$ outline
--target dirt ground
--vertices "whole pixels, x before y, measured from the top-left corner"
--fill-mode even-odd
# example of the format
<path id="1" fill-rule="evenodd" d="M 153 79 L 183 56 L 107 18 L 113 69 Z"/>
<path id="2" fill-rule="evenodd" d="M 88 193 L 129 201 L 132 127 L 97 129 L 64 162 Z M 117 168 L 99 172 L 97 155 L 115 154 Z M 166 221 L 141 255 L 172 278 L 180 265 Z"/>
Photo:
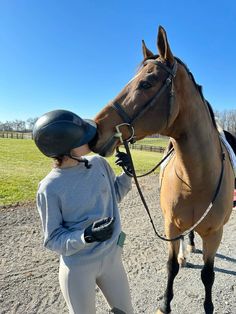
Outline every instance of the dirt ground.
<path id="1" fill-rule="evenodd" d="M 58 281 L 58 256 L 42 248 L 42 238 L 41 225 L 37 211 L 34 204 L 0 209 L 0 240 L 1 246 L 0 289 L 0 314 L 7 314 L 19 313 L 30 314 L 39 313 L 48 314 L 63 314 L 68 313 L 62 296 L 60 292 Z M 167 245 L 155 237 L 149 221 L 136 190 L 135 185 L 132 191 L 128 194 L 120 206 L 123 225 L 123 229 L 127 235 L 123 256 L 124 264 L 129 278 L 135 314 L 154 314 L 163 297 L 166 280 Z M 236 314 L 236 248 L 235 243 L 236 211 L 234 210 L 228 223 L 224 229 L 224 235 L 215 260 L 215 270 L 216 276 L 213 291 L 213 300 L 215 307 L 215 313 L 222 314 Z M 203 314 L 204 289 L 200 277 L 200 273 L 202 266 L 201 239 L 196 235 L 197 253 L 191 254 L 188 260 L 191 267 L 181 269 L 175 281 L 174 290 L 175 295 L 172 304 L 172 313 L 179 314 Z M 163 233 L 163 221 L 159 205 L 158 184 L 157 175 L 141 179 L 141 185 L 159 231 Z M 105 314 L 109 311 L 107 304 L 99 290 L 97 288 L 97 314 Z"/>

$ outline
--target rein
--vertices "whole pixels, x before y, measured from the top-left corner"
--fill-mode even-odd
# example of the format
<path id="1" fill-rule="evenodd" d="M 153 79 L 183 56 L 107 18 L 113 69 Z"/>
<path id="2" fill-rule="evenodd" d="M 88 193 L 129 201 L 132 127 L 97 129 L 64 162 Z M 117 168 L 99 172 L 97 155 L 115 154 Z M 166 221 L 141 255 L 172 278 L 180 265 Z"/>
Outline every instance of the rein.
<path id="1" fill-rule="evenodd" d="M 147 213 L 156 236 L 162 240 L 170 242 L 182 239 L 197 227 L 210 211 L 219 193 L 223 177 L 224 171 L 224 165 L 225 155 L 221 146 L 221 150 L 222 162 L 221 171 L 216 190 L 212 199 L 212 200 L 204 213 L 196 223 L 191 227 L 180 235 L 174 238 L 168 238 L 159 234 L 156 228 L 154 223 L 149 209 L 141 189 L 138 181 L 138 177 L 143 177 L 151 173 L 157 169 L 170 155 L 174 151 L 173 147 L 164 158 L 152 169 L 143 175 L 137 176 L 135 170 L 133 162 L 128 143 L 133 143 L 134 137 L 134 129 L 133 125 L 134 121 L 141 116 L 145 112 L 156 104 L 156 101 L 170 85 L 171 87 L 169 101 L 170 109 L 174 99 L 173 79 L 176 75 L 177 69 L 177 63 L 176 59 L 172 68 L 167 67 L 166 65 L 156 60 L 147 60 L 145 64 L 151 62 L 159 66 L 165 70 L 169 75 L 165 81 L 165 82 L 158 92 L 154 95 L 152 99 L 147 102 L 137 114 L 132 117 L 129 116 L 119 103 L 112 104 L 113 110 L 114 108 L 122 119 L 123 119 L 124 123 L 116 126 L 116 132 L 111 140 L 118 138 L 125 148 L 130 161 L 132 173 L 128 172 L 123 166 L 123 169 L 127 175 L 133 177 L 138 191 L 143 204 Z M 129 139 L 123 140 L 122 135 L 119 128 L 124 125 L 131 127 L 131 135 Z M 118 147 L 116 151 L 119 151 Z"/>
<path id="2" fill-rule="evenodd" d="M 128 143 L 128 141 L 124 140 L 123 143 L 126 150 L 126 152 L 130 160 L 132 174 L 129 172 L 123 167 L 124 172 L 129 176 L 133 177 L 138 191 L 141 199 L 149 218 L 154 231 L 156 236 L 162 240 L 169 242 L 170 242 L 182 239 L 192 231 L 199 225 L 209 212 L 211 210 L 220 190 L 221 185 L 223 177 L 225 156 L 224 152 L 222 150 L 222 164 L 221 171 L 219 179 L 215 193 L 211 202 L 204 213 L 196 223 L 191 227 L 180 235 L 174 238 L 167 238 L 159 234 L 156 228 L 151 215 L 149 208 L 145 199 L 138 181 L 138 177 L 142 177 L 152 172 L 160 166 L 173 151 L 174 149 L 173 147 L 168 153 L 158 164 L 158 165 L 146 174 L 145 175 L 137 176 L 136 173 L 133 162 Z M 118 147 L 117 150 L 118 152 Z"/>
<path id="3" fill-rule="evenodd" d="M 128 144 L 130 141 L 131 143 L 134 136 L 134 128 L 130 125 L 127 123 L 123 123 L 116 126 L 116 130 L 115 137 L 119 138 L 120 142 L 125 145 L 126 151 L 127 153 L 131 162 L 133 163 L 130 151 Z M 172 147 L 163 159 L 149 171 L 141 175 L 136 175 L 137 178 L 143 177 L 148 175 L 155 171 L 172 153 L 174 150 L 174 148 Z M 120 131 L 120 127 L 125 125 L 131 127 L 132 133 L 131 137 L 129 139 L 123 140 L 122 135 L 122 134 Z M 123 168 L 124 171 L 128 176 L 133 177 L 133 174 L 131 173 L 127 170 Z M 116 151 L 119 152 L 119 148 L 117 146 Z"/>

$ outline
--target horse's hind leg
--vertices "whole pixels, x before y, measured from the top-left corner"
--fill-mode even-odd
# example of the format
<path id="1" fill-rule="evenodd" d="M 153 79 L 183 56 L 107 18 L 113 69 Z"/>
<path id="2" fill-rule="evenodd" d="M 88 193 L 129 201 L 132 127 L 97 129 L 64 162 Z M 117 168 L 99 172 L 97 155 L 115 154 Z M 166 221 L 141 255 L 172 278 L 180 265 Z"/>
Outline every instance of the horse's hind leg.
<path id="1" fill-rule="evenodd" d="M 191 253 L 196 252 L 194 240 L 194 231 L 191 231 L 188 235 L 188 243 L 186 251 L 185 248 L 184 237 L 181 238 L 180 243 L 180 247 L 179 251 L 178 260 L 180 266 L 183 267 L 187 266 L 187 264 L 186 257 L 188 252 Z"/>
<path id="2" fill-rule="evenodd" d="M 214 308 L 212 300 L 212 288 L 214 281 L 215 274 L 214 273 L 214 263 L 215 255 L 220 243 L 222 236 L 223 228 L 221 228 L 221 229 L 211 234 L 204 237 L 202 237 L 203 241 L 203 254 L 204 266 L 201 272 L 201 278 L 203 283 L 205 287 L 205 298 L 204 305 L 205 313 L 208 314 L 212 314 L 214 310 Z"/>
<path id="3" fill-rule="evenodd" d="M 168 244 L 169 252 L 167 264 L 167 269 L 168 277 L 167 286 L 164 294 L 164 298 L 162 306 L 159 309 L 156 314 L 167 314 L 171 313 L 171 309 L 170 304 L 172 300 L 174 295 L 173 292 L 173 286 L 174 280 L 179 270 L 178 256 L 179 248 L 179 240 L 177 241 L 169 242 Z M 166 230 L 166 234 L 168 238 L 172 238 L 177 236 L 178 235 L 178 231 L 179 230 L 175 229 L 175 233 L 172 229 L 170 233 L 169 230 Z"/>
<path id="4" fill-rule="evenodd" d="M 196 252 L 196 250 L 194 240 L 194 231 L 191 231 L 188 236 L 188 244 L 187 248 L 188 252 L 192 253 L 195 252 Z"/>
<path id="5" fill-rule="evenodd" d="M 184 238 L 183 236 L 180 240 L 180 243 L 178 257 L 178 262 L 180 267 L 185 267 L 187 265 L 186 258 L 186 252 Z"/>

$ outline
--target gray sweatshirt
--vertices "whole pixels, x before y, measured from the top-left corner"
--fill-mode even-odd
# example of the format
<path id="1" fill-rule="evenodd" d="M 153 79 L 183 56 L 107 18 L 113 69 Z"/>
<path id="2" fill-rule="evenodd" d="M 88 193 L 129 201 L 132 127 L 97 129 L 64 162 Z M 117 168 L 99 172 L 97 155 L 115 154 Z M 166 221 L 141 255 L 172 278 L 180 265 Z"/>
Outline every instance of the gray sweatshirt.
<path id="1" fill-rule="evenodd" d="M 78 263 L 82 263 L 91 259 L 95 259 L 104 254 L 116 245 L 121 229 L 120 215 L 117 203 L 121 201 L 131 188 L 131 178 L 124 173 L 116 177 L 113 171 L 105 159 L 99 156 L 86 156 L 92 166 L 89 170 L 81 163 L 77 166 L 63 169 L 55 168 L 40 182 L 37 194 L 37 207 L 41 218 L 44 235 L 44 246 L 47 248 L 60 254 L 65 263 L 69 265 Z M 86 243 L 83 236 L 85 228 L 95 221 L 108 216 L 116 218 L 114 225 L 114 231 L 112 236 L 109 240 L 102 242 Z"/>

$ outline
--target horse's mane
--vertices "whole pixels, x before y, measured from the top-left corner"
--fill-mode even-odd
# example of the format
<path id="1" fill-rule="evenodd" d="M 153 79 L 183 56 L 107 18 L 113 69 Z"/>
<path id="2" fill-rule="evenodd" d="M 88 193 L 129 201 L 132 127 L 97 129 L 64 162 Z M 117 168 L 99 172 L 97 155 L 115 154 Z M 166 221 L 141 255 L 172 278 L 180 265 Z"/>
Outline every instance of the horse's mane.
<path id="1" fill-rule="evenodd" d="M 205 98 L 203 94 L 203 89 L 201 85 L 197 84 L 194 77 L 192 73 L 184 62 L 177 57 L 175 57 L 176 61 L 184 67 L 191 79 L 199 93 L 203 101 L 207 106 L 209 111 L 212 122 L 215 128 L 217 129 L 217 127 L 214 112 L 211 105 L 210 104 Z M 148 60 L 152 59 L 156 59 L 160 56 L 158 55 L 153 55 L 152 57 L 146 58 L 141 62 L 140 67 L 145 65 L 145 62 Z"/>

